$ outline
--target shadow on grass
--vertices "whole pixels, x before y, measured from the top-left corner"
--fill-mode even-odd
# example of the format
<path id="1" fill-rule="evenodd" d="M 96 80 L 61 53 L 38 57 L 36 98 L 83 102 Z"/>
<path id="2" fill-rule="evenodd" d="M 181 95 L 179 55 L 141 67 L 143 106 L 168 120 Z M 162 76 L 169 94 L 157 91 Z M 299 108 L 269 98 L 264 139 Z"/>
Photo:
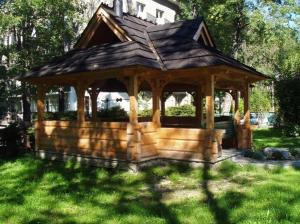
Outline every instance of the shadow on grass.
<path id="1" fill-rule="evenodd" d="M 210 165 L 209 161 L 208 161 L 204 163 L 204 165 L 202 177 L 202 189 L 204 194 L 206 198 L 206 202 L 208 205 L 210 210 L 214 217 L 216 223 L 219 224 L 227 224 L 231 223 L 229 217 L 229 211 L 221 206 L 219 202 L 216 198 L 212 191 L 211 191 L 209 187 L 209 183 L 211 179 L 210 172 Z"/>

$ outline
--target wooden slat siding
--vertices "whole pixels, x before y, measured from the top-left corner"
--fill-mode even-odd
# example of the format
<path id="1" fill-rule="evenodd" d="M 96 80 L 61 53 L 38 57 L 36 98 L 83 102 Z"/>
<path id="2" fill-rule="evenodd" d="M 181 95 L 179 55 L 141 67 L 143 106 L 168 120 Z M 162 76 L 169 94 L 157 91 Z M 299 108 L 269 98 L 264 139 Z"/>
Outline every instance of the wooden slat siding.
<path id="1" fill-rule="evenodd" d="M 116 129 L 127 130 L 127 122 L 83 122 L 85 123 L 81 123 L 80 126 L 82 128 L 99 128 Z M 43 125 L 46 126 L 51 127 L 55 127 L 64 128 L 62 127 L 69 128 L 77 128 L 79 127 L 77 123 L 78 122 L 68 121 L 43 121 Z"/>
<path id="2" fill-rule="evenodd" d="M 179 140 L 203 141 L 205 137 L 205 129 L 198 129 L 180 128 L 161 128 L 159 132 L 160 139 L 172 139 Z"/>
<path id="3" fill-rule="evenodd" d="M 157 130 L 153 122 L 142 122 L 144 123 L 139 123 L 141 135 L 141 159 L 149 158 L 150 157 L 154 157 L 158 155 L 157 151 L 157 147 L 158 139 Z"/>
<path id="4" fill-rule="evenodd" d="M 92 128 L 78 128 L 80 129 L 75 128 L 59 129 L 55 127 L 47 126 L 45 128 L 44 134 L 41 136 L 47 137 L 51 137 L 72 138 L 79 138 L 77 137 L 79 134 L 80 138 L 87 139 L 98 139 L 107 140 L 112 139 L 123 140 L 127 140 L 127 135 L 126 130 L 112 129 L 102 129 L 96 128 L 98 129 Z"/>
<path id="5" fill-rule="evenodd" d="M 159 156 L 163 158 L 178 159 L 184 160 L 195 159 L 202 159 L 202 153 L 204 149 L 204 143 L 205 133 L 206 133 L 204 129 L 199 129 L 177 128 L 161 128 L 159 132 L 159 141 L 157 146 L 158 150 Z"/>
<path id="6" fill-rule="evenodd" d="M 65 121 L 44 121 L 43 126 L 45 133 L 41 136 L 41 140 L 38 149 L 71 154 L 79 154 L 107 158 L 115 158 L 126 159 L 127 153 L 127 123 L 123 122 L 85 122 L 79 125 L 77 122 Z"/>
<path id="7" fill-rule="evenodd" d="M 66 149 L 70 148 L 87 149 L 94 151 L 108 151 L 106 150 L 118 152 L 119 151 L 125 153 L 127 149 L 127 141 L 114 140 L 110 140 L 88 139 L 74 139 L 56 138 L 50 137 L 52 138 L 42 137 L 41 140 L 41 145 L 46 146 L 52 146 L 56 148 L 62 148 Z"/>
<path id="8" fill-rule="evenodd" d="M 204 141 L 183 140 L 166 139 L 160 139 L 159 142 L 158 146 L 159 150 L 175 151 L 188 152 L 203 152 L 204 145 Z"/>

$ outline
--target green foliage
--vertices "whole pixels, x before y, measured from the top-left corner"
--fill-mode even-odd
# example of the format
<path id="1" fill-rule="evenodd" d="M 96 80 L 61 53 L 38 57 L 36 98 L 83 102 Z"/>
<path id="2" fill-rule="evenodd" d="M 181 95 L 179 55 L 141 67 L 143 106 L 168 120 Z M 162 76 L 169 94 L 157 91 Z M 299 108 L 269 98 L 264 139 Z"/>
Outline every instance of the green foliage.
<path id="1" fill-rule="evenodd" d="M 181 105 L 183 106 L 174 107 L 170 107 L 166 109 L 166 116 L 180 116 L 191 117 L 195 116 L 195 107 L 192 105 Z"/>
<path id="2" fill-rule="evenodd" d="M 46 112 L 45 115 L 45 120 L 52 121 L 56 121 L 54 120 L 61 121 L 73 121 L 77 120 L 77 111 L 68 111 L 66 112 Z M 37 115 L 35 112 L 33 115 L 33 119 L 35 120 L 37 119 Z"/>
<path id="3" fill-rule="evenodd" d="M 250 97 L 251 112 L 261 113 L 268 112 L 271 110 L 271 98 L 268 90 L 266 90 L 263 86 L 253 87 Z"/>
<path id="4" fill-rule="evenodd" d="M 0 146 L 0 156 L 2 153 L 4 147 L 6 157 L 7 156 L 16 156 L 19 152 L 22 147 L 22 142 L 24 135 L 24 127 L 19 124 L 18 122 L 10 124 L 7 128 L 1 129 L 0 130 L 0 138 L 1 142 Z"/>
<path id="5" fill-rule="evenodd" d="M 5 57 L 6 61 L 5 63 L 7 68 L 5 72 L 0 71 L 0 96 L 2 104 L 2 108 L 13 111 L 14 104 L 18 100 L 15 96 L 23 94 L 27 96 L 34 92 L 34 88 L 23 83 L 20 87 L 12 77 L 18 76 L 32 68 L 47 62 L 55 57 L 63 54 L 65 50 L 70 48 L 75 41 L 77 32 L 82 19 L 81 18 L 83 6 L 78 0 L 13 0 L 15 1 L 5 0 L 0 6 L 0 58 Z M 4 39 L 8 36 L 12 37 L 13 42 L 8 45 L 4 45 Z"/>
<path id="6" fill-rule="evenodd" d="M 300 25 L 300 9 L 298 1 L 257 1 L 223 0 L 225 1 L 215 0 L 208 1 L 202 0 L 180 0 L 181 11 L 180 18 L 193 18 L 203 16 L 219 49 L 225 53 L 247 64 L 256 68 L 260 71 L 273 76 L 294 76 L 299 73 L 300 65 L 300 45 L 299 41 Z"/>
<path id="7" fill-rule="evenodd" d="M 128 115 L 126 111 L 122 108 L 118 106 L 115 107 L 114 107 L 107 109 L 101 109 L 98 113 L 98 117 L 103 118 L 111 118 L 124 119 L 128 119 Z"/>
<path id="8" fill-rule="evenodd" d="M 298 78 L 293 78 L 283 79 L 276 82 L 276 95 L 278 102 L 279 108 L 279 112 L 278 116 L 281 118 L 281 122 L 280 126 L 282 126 L 284 131 L 286 135 L 293 136 L 300 135 L 300 103 L 299 105 L 300 99 L 300 77 L 296 77 Z"/>
<path id="9" fill-rule="evenodd" d="M 151 117 L 152 115 L 152 109 L 145 109 L 141 111 L 140 110 L 139 115 L 141 117 Z"/>
<path id="10" fill-rule="evenodd" d="M 296 148 L 300 148 L 300 137 L 287 137 L 283 135 L 280 129 L 276 128 L 271 128 L 269 129 L 257 129 L 253 131 L 253 142 L 254 148 L 255 150 L 259 150 L 263 149 L 267 147 L 272 147 L 291 148 L 289 149 Z"/>

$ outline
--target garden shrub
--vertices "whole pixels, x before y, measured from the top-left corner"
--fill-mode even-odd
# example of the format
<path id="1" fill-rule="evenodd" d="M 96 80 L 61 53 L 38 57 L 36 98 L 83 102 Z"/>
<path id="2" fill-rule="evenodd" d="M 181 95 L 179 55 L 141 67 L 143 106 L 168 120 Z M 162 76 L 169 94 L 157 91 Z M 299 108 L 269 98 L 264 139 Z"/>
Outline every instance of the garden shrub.
<path id="1" fill-rule="evenodd" d="M 278 122 L 277 126 L 281 127 L 285 135 L 290 136 L 296 136 L 300 135 L 300 80 L 300 76 L 286 79 L 282 79 L 276 82 L 275 88 L 275 92 L 278 102 L 279 107 L 278 118 L 277 122 Z"/>
<path id="2" fill-rule="evenodd" d="M 194 117 L 195 115 L 195 107 L 191 105 L 181 105 L 183 106 L 174 107 L 170 107 L 166 109 L 166 116 L 177 116 Z"/>
<path id="3" fill-rule="evenodd" d="M 139 117 L 151 117 L 152 115 L 152 109 L 145 109 L 139 112 Z"/>
<path id="4" fill-rule="evenodd" d="M 25 128 L 20 123 L 16 122 L 9 125 L 7 128 L 1 129 L 1 134 L 0 132 L 1 138 L 1 139 L 3 146 L 4 150 L 5 148 L 6 155 L 11 156 L 16 156 L 19 152 L 22 147 L 22 142 L 24 138 L 25 134 Z"/>
<path id="5" fill-rule="evenodd" d="M 98 117 L 103 118 L 110 118 L 127 119 L 128 117 L 128 115 L 126 111 L 122 108 L 118 106 L 116 107 L 114 107 L 106 109 L 101 109 L 98 113 Z"/>

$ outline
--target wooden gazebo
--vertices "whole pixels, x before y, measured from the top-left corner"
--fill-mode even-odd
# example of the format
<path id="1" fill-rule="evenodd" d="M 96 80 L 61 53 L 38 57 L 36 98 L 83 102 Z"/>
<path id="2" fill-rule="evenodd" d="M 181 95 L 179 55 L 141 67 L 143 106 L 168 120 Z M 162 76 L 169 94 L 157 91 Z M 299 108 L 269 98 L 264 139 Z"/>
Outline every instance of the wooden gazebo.
<path id="1" fill-rule="evenodd" d="M 117 16 L 113 10 L 105 5 L 101 5 L 89 23 L 73 50 L 45 65 L 35 69 L 23 75 L 21 79 L 37 86 L 38 103 L 38 120 L 36 124 L 36 145 L 39 155 L 57 158 L 66 158 L 73 157 L 95 161 L 136 163 L 157 159 L 166 159 L 192 161 L 202 161 L 206 159 L 213 161 L 222 153 L 222 137 L 224 130 L 215 130 L 214 107 L 214 97 L 215 89 L 230 91 L 235 99 L 235 136 L 237 148 L 251 148 L 251 138 L 249 100 L 250 85 L 266 78 L 263 74 L 231 58 L 225 56 L 217 49 L 204 21 L 199 19 L 178 22 L 162 25 L 157 25 L 128 14 Z M 69 85 L 75 88 L 77 96 L 77 121 L 44 121 L 45 105 L 45 94 L 51 85 Z M 160 103 L 163 99 L 163 92 L 177 91 L 195 92 L 196 115 L 188 126 L 178 120 L 178 125 L 174 124 L 168 126 L 161 123 L 161 109 L 164 110 Z M 127 91 L 130 99 L 129 121 L 102 121 L 97 116 L 97 97 L 100 91 Z M 152 120 L 146 122 L 139 121 L 137 109 L 138 105 L 137 97 L 140 90 L 152 90 L 153 113 Z M 87 121 L 85 111 L 85 93 L 87 89 L 90 94 L 92 105 L 92 118 Z M 241 126 L 238 107 L 239 95 L 244 98 L 244 122 Z"/>

